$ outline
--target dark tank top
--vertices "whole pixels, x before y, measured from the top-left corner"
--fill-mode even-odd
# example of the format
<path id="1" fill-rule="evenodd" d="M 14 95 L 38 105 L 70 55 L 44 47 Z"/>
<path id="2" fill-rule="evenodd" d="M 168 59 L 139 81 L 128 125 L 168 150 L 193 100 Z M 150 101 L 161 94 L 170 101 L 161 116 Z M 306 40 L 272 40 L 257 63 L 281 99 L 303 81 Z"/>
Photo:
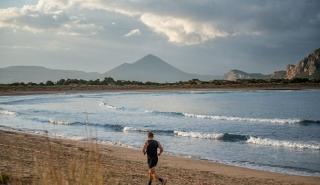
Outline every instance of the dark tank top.
<path id="1" fill-rule="evenodd" d="M 146 150 L 148 158 L 155 158 L 159 157 L 157 155 L 157 149 L 159 146 L 158 147 L 158 142 L 155 140 L 147 140 L 148 143 L 147 150 Z"/>

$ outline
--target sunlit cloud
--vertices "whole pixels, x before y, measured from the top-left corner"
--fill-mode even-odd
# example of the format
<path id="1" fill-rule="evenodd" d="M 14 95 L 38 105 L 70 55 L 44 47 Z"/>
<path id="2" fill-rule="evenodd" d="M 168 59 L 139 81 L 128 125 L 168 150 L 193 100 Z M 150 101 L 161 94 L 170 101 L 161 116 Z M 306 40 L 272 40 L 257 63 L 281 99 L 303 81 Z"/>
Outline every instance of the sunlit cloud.
<path id="1" fill-rule="evenodd" d="M 133 7 L 127 6 L 116 1 L 84 0 L 39 0 L 37 4 L 33 5 L 25 5 L 21 8 L 13 7 L 15 8 L 0 9 L 0 27 L 6 27 L 18 30 L 28 31 L 34 33 L 38 33 L 50 31 L 59 35 L 80 36 L 78 35 L 91 36 L 96 34 L 103 30 L 103 27 L 92 22 L 88 22 L 85 18 L 72 15 L 72 11 L 77 9 L 84 10 L 100 10 L 124 15 L 133 18 L 142 23 L 152 31 L 160 35 L 164 35 L 169 42 L 182 45 L 192 45 L 199 44 L 218 37 L 228 37 L 228 33 L 219 29 L 210 22 L 206 22 L 196 21 L 191 19 L 178 17 L 169 15 L 160 15 Z M 141 30 L 135 29 L 124 35 L 126 37 L 141 35 Z"/>
<path id="2" fill-rule="evenodd" d="M 141 31 L 138 29 L 134 29 L 132 30 L 123 36 L 128 37 L 137 36 L 141 35 Z"/>
<path id="3" fill-rule="evenodd" d="M 162 34 L 167 37 L 169 42 L 180 44 L 190 45 L 199 44 L 218 37 L 227 37 L 228 33 L 221 31 L 217 29 L 212 25 L 208 23 L 201 23 L 179 18 L 167 16 L 159 16 L 151 14 L 143 14 L 140 18 L 142 22 L 153 30 L 154 32 Z"/>
<path id="4" fill-rule="evenodd" d="M 97 34 L 100 30 L 104 29 L 100 26 L 96 25 L 93 23 L 88 23 L 85 18 L 68 14 L 64 11 L 74 7 L 71 1 L 63 0 L 39 0 L 37 4 L 33 5 L 25 5 L 20 8 L 15 7 L 4 9 L 0 9 L 0 28 L 10 28 L 17 31 L 18 30 L 27 31 L 35 34 L 45 32 L 50 32 L 55 33 L 61 35 L 81 35 L 85 36 Z"/>

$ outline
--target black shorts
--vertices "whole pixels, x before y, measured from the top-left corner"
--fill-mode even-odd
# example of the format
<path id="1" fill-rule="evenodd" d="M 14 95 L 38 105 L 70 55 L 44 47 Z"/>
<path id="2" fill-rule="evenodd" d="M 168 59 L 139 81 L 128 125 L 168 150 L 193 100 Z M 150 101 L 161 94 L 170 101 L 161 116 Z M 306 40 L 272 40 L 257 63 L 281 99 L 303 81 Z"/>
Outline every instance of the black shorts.
<path id="1" fill-rule="evenodd" d="M 156 166 L 158 161 L 158 157 L 154 157 L 156 158 L 148 158 L 148 165 L 150 169 Z"/>

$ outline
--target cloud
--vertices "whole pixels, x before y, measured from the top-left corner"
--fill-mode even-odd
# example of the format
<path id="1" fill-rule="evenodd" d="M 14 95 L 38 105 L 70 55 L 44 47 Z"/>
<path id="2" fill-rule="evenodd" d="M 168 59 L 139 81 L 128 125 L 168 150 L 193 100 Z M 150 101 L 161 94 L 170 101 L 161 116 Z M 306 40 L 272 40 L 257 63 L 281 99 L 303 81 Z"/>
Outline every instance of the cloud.
<path id="1" fill-rule="evenodd" d="M 141 31 L 138 29 L 134 29 L 132 30 L 123 36 L 128 37 L 137 36 L 141 35 Z"/>
<path id="2" fill-rule="evenodd" d="M 195 45 L 207 42 L 216 38 L 229 38 L 247 36 L 259 37 L 281 35 L 302 35 L 305 33 L 313 34 L 319 31 L 320 25 L 319 13 L 320 3 L 316 0 L 311 0 L 307 2 L 296 0 L 242 1 L 236 2 L 229 0 L 199 0 L 201 1 L 187 0 L 183 1 L 167 0 L 160 1 L 156 0 L 39 0 L 35 5 L 25 5 L 20 8 L 15 7 L 3 9 L 0 9 L 0 28 L 3 27 L 15 30 L 22 30 L 34 33 L 47 32 L 52 32 L 61 35 L 77 35 L 92 36 L 104 30 L 103 26 L 91 19 L 89 21 L 84 18 L 89 14 L 94 14 L 95 10 L 124 15 L 130 22 L 139 21 L 153 32 L 163 36 L 171 43 L 182 45 Z"/>
<path id="3" fill-rule="evenodd" d="M 192 21 L 185 19 L 175 17 L 165 16 L 160 16 L 148 13 L 141 15 L 140 20 L 147 26 L 157 33 L 163 34 L 168 38 L 169 42 L 180 44 L 190 45 L 199 44 L 218 37 L 224 37 L 228 36 L 228 33 L 219 30 L 215 28 L 212 24 Z"/>
<path id="4" fill-rule="evenodd" d="M 71 15 L 66 12 L 70 8 L 74 7 L 70 1 L 66 0 L 39 0 L 37 4 L 33 5 L 25 5 L 20 8 L 14 7 L 9 8 L 5 9 L 0 9 L 0 28 L 10 28 L 16 31 L 19 30 L 30 32 L 35 34 L 45 32 L 51 32 L 55 33 L 59 35 L 77 35 L 88 36 L 96 34 L 104 28 L 93 23 L 89 23 L 84 17 Z"/>
<path id="5" fill-rule="evenodd" d="M 156 11 L 152 12 L 152 8 L 144 7 L 146 4 L 140 2 L 144 1 L 100 1 L 101 0 L 90 1 L 80 0 L 81 7 L 88 9 L 97 9 L 112 12 L 118 13 L 123 15 L 136 18 L 142 22 L 146 26 L 156 33 L 166 36 L 169 42 L 182 45 L 191 45 L 200 44 L 215 38 L 218 37 L 226 37 L 230 35 L 227 32 L 219 30 L 213 23 L 190 19 L 172 15 L 168 11 L 169 15 L 163 15 Z M 132 36 L 128 32 L 128 36 Z M 141 5 L 140 7 L 137 5 Z"/>
<path id="6" fill-rule="evenodd" d="M 117 1 L 111 0 L 107 1 L 95 0 L 39 0 L 36 5 L 25 5 L 21 8 L 14 8 L 2 9 L 0 12 L 0 17 L 4 17 L 0 21 L 0 27 L 8 27 L 17 30 L 22 30 L 34 33 L 38 33 L 46 31 L 51 31 L 56 33 L 59 35 L 95 35 L 104 28 L 93 23 L 89 23 L 83 18 L 75 16 L 71 16 L 67 13 L 78 8 L 81 10 L 101 10 L 124 15 L 130 17 L 132 17 L 142 23 L 152 31 L 166 37 L 169 42 L 182 45 L 192 45 L 199 44 L 218 37 L 226 37 L 230 34 L 217 28 L 212 23 L 169 15 L 161 15 L 156 12 L 150 12 L 144 7 L 140 8 L 130 1 L 126 3 L 123 3 L 127 1 Z M 130 32 L 125 35 L 127 37 L 140 35 L 141 31 L 137 29 Z"/>
<path id="7" fill-rule="evenodd" d="M 25 45 L 0 45 L 0 48 L 16 50 L 40 50 L 45 51 L 43 50 L 50 51 L 58 50 L 61 51 L 67 51 L 71 50 L 71 48 L 58 46 L 46 45 L 37 46 Z"/>

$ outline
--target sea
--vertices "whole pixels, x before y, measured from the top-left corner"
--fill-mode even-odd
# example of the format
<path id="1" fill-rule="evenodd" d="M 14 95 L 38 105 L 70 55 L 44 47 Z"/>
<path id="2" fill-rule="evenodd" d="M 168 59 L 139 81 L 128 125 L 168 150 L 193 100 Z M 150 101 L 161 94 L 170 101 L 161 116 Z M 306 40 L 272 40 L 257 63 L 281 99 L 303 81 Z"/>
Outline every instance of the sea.
<path id="1" fill-rule="evenodd" d="M 29 133 L 76 140 L 94 140 L 103 144 L 109 144 L 136 149 L 140 149 L 146 139 L 148 130 L 154 132 L 156 138 L 163 146 L 166 153 L 183 157 L 199 159 L 231 165 L 268 171 L 307 176 L 320 176 L 320 90 L 242 90 L 192 91 L 187 90 L 183 91 L 130 91 L 83 93 L 65 93 L 38 95 L 14 96 L 0 96 L 0 129 Z"/>

